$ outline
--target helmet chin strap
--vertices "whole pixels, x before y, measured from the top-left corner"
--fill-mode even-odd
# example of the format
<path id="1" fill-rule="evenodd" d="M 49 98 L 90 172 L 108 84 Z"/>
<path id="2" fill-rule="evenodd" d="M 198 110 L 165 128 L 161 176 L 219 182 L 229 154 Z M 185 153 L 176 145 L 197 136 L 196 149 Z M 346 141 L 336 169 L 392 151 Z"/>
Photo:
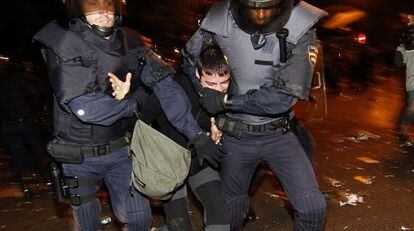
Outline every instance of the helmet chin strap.
<path id="1" fill-rule="evenodd" d="M 110 27 L 100 26 L 99 26 L 95 24 L 91 25 L 86 19 L 85 16 L 81 17 L 82 20 L 92 28 L 92 30 L 98 34 L 103 37 L 107 37 L 111 35 L 115 30 L 115 29 L 119 27 L 119 25 L 121 22 L 121 16 L 117 15 L 116 14 L 114 25 Z"/>
<path id="2" fill-rule="evenodd" d="M 99 26 L 95 24 L 91 25 L 90 25 L 93 31 L 94 31 L 98 34 L 103 37 L 107 37 L 111 35 L 114 31 L 115 30 L 115 26 L 109 27 Z"/>

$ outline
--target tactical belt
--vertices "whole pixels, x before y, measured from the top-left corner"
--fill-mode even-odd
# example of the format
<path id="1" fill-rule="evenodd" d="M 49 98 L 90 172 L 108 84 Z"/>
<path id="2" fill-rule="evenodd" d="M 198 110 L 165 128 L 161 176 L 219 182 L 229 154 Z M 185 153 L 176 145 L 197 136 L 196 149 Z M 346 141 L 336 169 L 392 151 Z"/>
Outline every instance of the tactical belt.
<path id="1" fill-rule="evenodd" d="M 259 132 L 272 131 L 277 129 L 280 128 L 285 132 L 290 129 L 290 118 L 288 117 L 284 117 L 265 124 L 257 125 L 253 125 L 242 123 L 242 131 L 255 132 Z"/>
<path id="2" fill-rule="evenodd" d="M 244 123 L 240 119 L 231 118 L 227 116 L 222 116 L 217 119 L 217 124 L 218 128 L 229 135 L 240 139 L 243 132 L 248 132 L 259 133 L 269 131 L 273 131 L 279 128 L 285 133 L 291 129 L 291 120 L 289 114 L 279 118 L 271 122 L 265 124 L 257 125 L 252 125 Z"/>
<path id="3" fill-rule="evenodd" d="M 105 155 L 110 153 L 115 150 L 125 146 L 129 145 L 130 141 L 130 137 L 131 136 L 127 135 L 112 141 L 106 144 L 98 146 L 83 146 L 79 149 L 81 149 L 81 153 L 85 156 L 91 156 L 95 157 Z"/>

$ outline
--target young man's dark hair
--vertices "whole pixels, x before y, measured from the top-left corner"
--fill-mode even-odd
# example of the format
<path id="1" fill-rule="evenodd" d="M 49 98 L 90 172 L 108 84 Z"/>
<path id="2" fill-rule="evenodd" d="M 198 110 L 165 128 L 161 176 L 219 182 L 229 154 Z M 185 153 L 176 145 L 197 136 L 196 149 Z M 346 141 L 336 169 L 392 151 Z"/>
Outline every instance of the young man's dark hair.
<path id="1" fill-rule="evenodd" d="M 207 75 L 211 75 L 216 74 L 222 77 L 223 76 L 228 74 L 229 72 L 229 66 L 227 61 L 221 50 L 218 46 L 212 46 L 205 48 L 206 49 L 201 52 L 199 59 L 197 63 L 197 70 L 199 75 L 202 76 L 202 75 L 204 71 Z"/>

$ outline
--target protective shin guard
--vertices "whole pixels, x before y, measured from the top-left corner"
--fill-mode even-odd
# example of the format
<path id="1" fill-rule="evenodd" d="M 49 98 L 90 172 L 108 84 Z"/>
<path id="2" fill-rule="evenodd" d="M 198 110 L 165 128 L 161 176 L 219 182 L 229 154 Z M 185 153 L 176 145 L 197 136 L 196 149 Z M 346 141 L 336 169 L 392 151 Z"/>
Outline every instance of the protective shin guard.
<path id="1" fill-rule="evenodd" d="M 168 228 L 169 231 L 190 231 L 192 230 L 191 219 L 189 213 L 189 211 L 186 197 L 183 197 L 185 198 L 174 199 L 164 204 L 163 207 L 166 217 L 166 224 Z"/>
<path id="2" fill-rule="evenodd" d="M 129 197 L 126 204 L 127 208 L 127 220 L 125 224 L 125 230 L 130 231 L 145 231 L 150 230 L 150 226 L 152 221 L 152 217 L 151 210 L 148 200 L 141 196 L 137 193 L 135 193 L 133 197 Z"/>
<path id="3" fill-rule="evenodd" d="M 303 196 L 299 201 L 299 205 L 296 209 L 294 219 L 295 217 L 294 231 L 318 231 L 323 229 L 325 217 L 326 209 L 326 203 L 324 198 L 322 194 L 318 191 L 316 191 Z"/>
<path id="4" fill-rule="evenodd" d="M 233 231 L 237 231 L 242 230 L 242 225 L 249 208 L 249 199 L 247 196 L 243 198 L 239 198 L 230 202 L 228 202 L 229 213 L 230 217 L 231 230 Z"/>
<path id="5" fill-rule="evenodd" d="M 101 214 L 101 209 L 100 200 L 96 199 L 92 201 L 87 203 L 82 204 L 79 206 L 72 206 L 75 225 L 75 230 L 78 231 L 93 231 L 100 230 L 102 229 L 100 220 Z"/>
<path id="6" fill-rule="evenodd" d="M 318 231 L 323 230 L 326 209 L 321 209 L 319 210 L 314 211 L 307 213 L 300 213 L 296 212 L 295 214 L 295 218 L 294 231 Z"/>
<path id="7" fill-rule="evenodd" d="M 201 185 L 194 189 L 194 192 L 198 199 L 202 204 L 204 208 L 204 213 L 206 230 L 222 231 L 229 230 L 230 228 L 229 220 L 228 215 L 228 211 L 224 197 L 223 190 L 222 182 L 215 180 Z"/>

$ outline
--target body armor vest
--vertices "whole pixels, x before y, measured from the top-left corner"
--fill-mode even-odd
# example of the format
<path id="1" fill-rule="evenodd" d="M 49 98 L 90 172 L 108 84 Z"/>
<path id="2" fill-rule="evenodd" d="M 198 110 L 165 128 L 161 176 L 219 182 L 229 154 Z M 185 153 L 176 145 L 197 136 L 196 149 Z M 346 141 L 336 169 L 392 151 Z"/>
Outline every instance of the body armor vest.
<path id="1" fill-rule="evenodd" d="M 56 23 L 50 23 L 42 29 L 39 33 L 35 35 L 34 39 L 42 43 L 46 48 L 43 52 L 49 71 L 51 83 L 54 90 L 55 97 L 54 110 L 54 136 L 60 142 L 87 145 L 101 145 L 125 135 L 126 131 L 133 129 L 135 118 L 125 118 L 120 120 L 109 126 L 90 124 L 81 121 L 71 112 L 67 104 L 72 99 L 85 94 L 96 92 L 106 93 L 110 95 L 111 88 L 108 82 L 107 72 L 111 72 L 118 76 L 120 79 L 125 78 L 126 72 L 132 72 L 133 76 L 137 76 L 140 70 L 137 64 L 135 55 L 140 48 L 141 43 L 131 44 L 124 43 L 123 41 L 128 41 L 123 37 L 128 35 L 119 31 L 112 36 L 109 40 L 104 39 L 90 29 L 83 23 L 79 20 L 67 30 L 63 29 Z M 71 73 L 63 73 L 59 66 L 62 63 L 70 63 Z M 131 83 L 131 92 L 137 84 Z M 138 77 L 131 79 L 131 81 L 139 81 Z"/>
<path id="2" fill-rule="evenodd" d="M 254 89 L 258 89 L 262 86 L 272 86 L 278 77 L 279 68 L 286 64 L 280 63 L 279 58 L 280 53 L 279 48 L 279 41 L 275 33 L 266 35 L 266 44 L 262 48 L 255 50 L 251 44 L 251 35 L 243 31 L 238 27 L 232 15 L 230 8 L 230 1 L 226 1 L 215 4 L 210 10 L 201 24 L 200 28 L 214 35 L 214 40 L 228 59 L 231 70 L 232 82 L 231 94 L 236 95 L 244 94 L 249 90 Z M 293 10 L 288 22 L 285 27 L 289 30 L 289 35 L 287 39 L 290 47 L 296 46 L 299 39 L 326 13 L 304 2 L 300 2 Z M 263 124 L 276 119 L 274 118 L 264 117 L 245 114 L 232 114 L 236 117 L 249 124 Z M 294 88 L 298 88 L 297 83 L 304 83 L 309 82 L 304 78 L 310 78 L 313 76 L 296 76 L 293 75 L 289 78 L 300 78 L 294 81 L 284 81 L 287 82 L 295 82 Z M 196 50 L 197 46 L 192 43 L 190 49 Z M 302 98 L 300 96 L 295 97 Z"/>

